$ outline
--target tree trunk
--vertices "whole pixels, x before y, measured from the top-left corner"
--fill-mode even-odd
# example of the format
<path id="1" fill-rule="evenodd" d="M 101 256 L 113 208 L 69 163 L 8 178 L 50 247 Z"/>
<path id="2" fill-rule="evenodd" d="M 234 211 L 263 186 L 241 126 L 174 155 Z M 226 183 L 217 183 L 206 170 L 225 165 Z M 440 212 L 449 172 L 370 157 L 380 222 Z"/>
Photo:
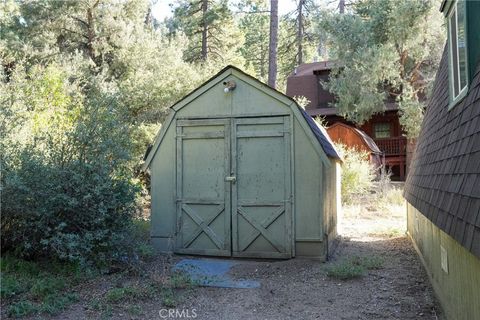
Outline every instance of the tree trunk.
<path id="1" fill-rule="evenodd" d="M 303 49 L 302 45 L 303 41 L 303 11 L 304 1 L 306 0 L 299 0 L 298 11 L 298 16 L 297 20 L 298 24 L 297 28 L 297 65 L 299 65 L 303 63 Z"/>
<path id="2" fill-rule="evenodd" d="M 268 85 L 273 88 L 277 87 L 276 86 L 277 66 L 277 57 L 278 35 L 278 0 L 271 0 L 270 25 L 270 29 L 269 52 L 269 64 L 268 81 Z"/>
<path id="3" fill-rule="evenodd" d="M 339 0 L 339 10 L 340 14 L 344 14 L 345 6 L 345 0 Z"/>
<path id="4" fill-rule="evenodd" d="M 97 0 L 93 5 L 92 7 L 87 8 L 86 14 L 87 16 L 87 24 L 86 22 L 87 30 L 87 53 L 94 63 L 97 64 L 97 59 L 95 52 L 94 43 L 96 38 L 94 22 L 94 11 L 98 5 L 99 4 L 99 0 Z"/>
<path id="5" fill-rule="evenodd" d="M 261 80 L 265 79 L 266 73 L 266 59 L 267 54 L 265 48 L 262 43 L 260 46 L 261 57 L 260 58 L 260 77 L 263 79 Z"/>
<path id="6" fill-rule="evenodd" d="M 147 13 L 145 17 L 145 25 L 149 27 L 153 25 L 153 19 L 151 5 L 150 5 L 148 9 Z"/>
<path id="7" fill-rule="evenodd" d="M 207 21 L 206 17 L 208 8 L 208 0 L 202 0 L 202 5 L 201 3 L 202 9 L 202 41 L 201 56 L 201 60 L 206 61 L 208 57 L 208 49 L 207 45 L 208 29 Z"/>
<path id="8" fill-rule="evenodd" d="M 95 54 L 93 43 L 95 39 L 95 35 L 93 17 L 93 13 L 91 8 L 87 8 L 87 22 L 88 26 L 87 31 L 87 51 L 90 58 L 95 62 L 96 59 Z"/>

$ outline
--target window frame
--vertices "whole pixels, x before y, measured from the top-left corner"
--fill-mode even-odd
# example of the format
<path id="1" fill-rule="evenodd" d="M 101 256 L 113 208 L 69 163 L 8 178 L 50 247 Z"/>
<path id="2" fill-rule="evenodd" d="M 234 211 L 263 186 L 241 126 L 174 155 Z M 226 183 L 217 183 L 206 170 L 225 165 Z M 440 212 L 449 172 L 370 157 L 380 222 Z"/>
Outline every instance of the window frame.
<path id="1" fill-rule="evenodd" d="M 447 32 L 448 50 L 449 88 L 449 98 L 450 102 L 448 106 L 449 110 L 458 104 L 467 94 L 470 82 L 469 75 L 468 39 L 467 6 L 466 1 L 462 0 L 455 0 L 450 7 L 446 16 L 447 20 Z M 464 1 L 463 13 L 464 15 L 464 23 L 465 61 L 465 86 L 461 88 L 460 58 L 458 42 L 458 7 L 457 5 L 459 1 Z M 453 55 L 453 48 L 451 26 L 451 18 L 455 13 L 455 24 L 456 48 L 457 64 L 454 66 Z M 454 70 L 456 67 L 458 74 L 458 83 L 459 91 L 456 97 L 455 95 L 455 77 Z"/>
<path id="2" fill-rule="evenodd" d="M 392 123 L 388 122 L 377 122 L 373 124 L 373 134 L 376 140 L 377 139 L 391 139 L 393 135 L 392 134 Z M 377 127 L 384 126 L 382 125 L 388 126 L 388 133 L 389 131 L 388 137 L 377 137 Z M 378 132 L 387 132 L 387 130 L 382 130 Z"/>

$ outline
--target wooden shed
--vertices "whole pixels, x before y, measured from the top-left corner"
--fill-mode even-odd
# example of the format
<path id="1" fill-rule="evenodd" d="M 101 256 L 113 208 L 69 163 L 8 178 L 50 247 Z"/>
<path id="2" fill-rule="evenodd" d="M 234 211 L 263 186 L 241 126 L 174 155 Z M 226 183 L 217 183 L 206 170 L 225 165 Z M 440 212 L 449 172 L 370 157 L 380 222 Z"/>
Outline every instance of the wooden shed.
<path id="1" fill-rule="evenodd" d="M 327 128 L 327 132 L 331 138 L 332 141 L 336 143 L 340 143 L 350 148 L 354 148 L 361 151 L 368 153 L 370 162 L 376 167 L 379 167 L 382 163 L 382 153 L 376 144 L 374 140 L 370 137 L 363 131 L 359 129 L 341 122 L 337 122 Z"/>
<path id="2" fill-rule="evenodd" d="M 220 256 L 272 258 L 290 258 L 296 256 L 313 256 L 325 259 L 336 233 L 336 217 L 340 204 L 340 160 L 325 130 L 321 128 L 290 98 L 234 67 L 228 66 L 173 106 L 152 147 L 145 160 L 144 170 L 150 169 L 151 183 L 151 236 L 154 246 L 164 252 Z"/>

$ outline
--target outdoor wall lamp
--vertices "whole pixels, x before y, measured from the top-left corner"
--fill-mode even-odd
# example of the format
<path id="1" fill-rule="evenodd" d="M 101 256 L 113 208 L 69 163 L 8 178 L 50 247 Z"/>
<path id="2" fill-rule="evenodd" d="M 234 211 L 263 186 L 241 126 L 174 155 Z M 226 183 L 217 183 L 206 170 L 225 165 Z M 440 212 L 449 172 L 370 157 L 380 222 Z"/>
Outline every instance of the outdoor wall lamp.
<path id="1" fill-rule="evenodd" d="M 236 87 L 236 82 L 234 81 L 227 81 L 223 82 L 224 87 L 225 85 L 224 92 L 227 93 L 233 91 Z"/>

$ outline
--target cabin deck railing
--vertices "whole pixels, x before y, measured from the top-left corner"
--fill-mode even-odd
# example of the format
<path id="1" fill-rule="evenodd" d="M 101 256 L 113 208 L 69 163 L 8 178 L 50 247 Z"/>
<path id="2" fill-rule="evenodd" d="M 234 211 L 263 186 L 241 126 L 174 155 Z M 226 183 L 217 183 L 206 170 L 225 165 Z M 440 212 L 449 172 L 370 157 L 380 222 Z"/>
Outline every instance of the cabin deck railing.
<path id="1" fill-rule="evenodd" d="M 391 138 L 382 138 L 374 139 L 375 142 L 381 151 L 384 152 L 385 156 L 395 156 L 406 155 L 406 151 L 407 141 L 406 137 L 395 137 Z"/>

